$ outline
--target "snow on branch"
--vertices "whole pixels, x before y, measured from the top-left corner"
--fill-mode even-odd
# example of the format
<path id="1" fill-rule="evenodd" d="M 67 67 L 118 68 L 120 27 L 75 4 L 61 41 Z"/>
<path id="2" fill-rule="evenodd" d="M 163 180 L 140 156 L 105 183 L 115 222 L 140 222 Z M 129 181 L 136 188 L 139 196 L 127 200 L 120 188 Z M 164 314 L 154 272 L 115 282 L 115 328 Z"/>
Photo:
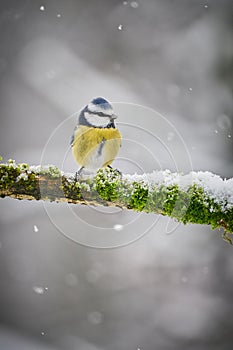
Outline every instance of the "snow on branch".
<path id="1" fill-rule="evenodd" d="M 155 171 L 150 174 L 136 175 L 121 175 L 119 171 L 110 168 L 100 169 L 94 177 L 78 178 L 73 174 L 64 173 L 54 166 L 30 166 L 26 164 L 17 164 L 10 159 L 6 164 L 0 162 L 0 196 L 3 198 L 7 196 L 18 199 L 39 200 L 44 200 L 77 204 L 115 206 L 131 210 L 153 213 L 169 216 L 180 222 L 211 225 L 212 228 L 224 228 L 223 238 L 231 243 L 227 233 L 233 233 L 233 179 L 223 179 L 209 172 L 192 172 L 186 175 L 176 173 L 172 173 L 168 170 L 162 171 Z"/>

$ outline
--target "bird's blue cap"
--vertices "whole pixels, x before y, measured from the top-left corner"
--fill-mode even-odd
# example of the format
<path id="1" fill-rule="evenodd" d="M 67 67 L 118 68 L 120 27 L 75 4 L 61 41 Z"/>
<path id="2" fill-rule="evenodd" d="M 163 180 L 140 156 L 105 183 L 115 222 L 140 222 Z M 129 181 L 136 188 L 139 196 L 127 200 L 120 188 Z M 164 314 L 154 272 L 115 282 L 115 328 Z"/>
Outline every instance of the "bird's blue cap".
<path id="1" fill-rule="evenodd" d="M 111 109 L 112 109 L 112 107 L 110 103 L 108 101 L 101 97 L 96 97 L 98 98 L 94 98 L 91 102 L 92 104 L 100 107 L 106 110 Z"/>

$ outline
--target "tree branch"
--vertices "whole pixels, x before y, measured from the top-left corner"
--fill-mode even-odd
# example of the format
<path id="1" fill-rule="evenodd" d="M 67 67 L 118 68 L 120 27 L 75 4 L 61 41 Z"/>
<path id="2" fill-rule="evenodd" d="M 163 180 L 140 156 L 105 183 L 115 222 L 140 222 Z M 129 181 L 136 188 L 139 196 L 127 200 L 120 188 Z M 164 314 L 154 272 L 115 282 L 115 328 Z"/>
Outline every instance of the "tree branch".
<path id="1" fill-rule="evenodd" d="M 57 168 L 53 166 L 30 166 L 26 164 L 17 164 L 10 159 L 6 164 L 0 163 L 0 196 L 3 198 L 7 196 L 18 199 L 43 200 L 80 204 L 113 206 L 150 213 L 155 213 L 169 216 L 180 222 L 212 225 L 211 228 L 224 228 L 223 239 L 232 242 L 226 233 L 233 233 L 233 179 L 226 180 L 209 172 L 191 172 L 188 176 L 168 171 L 155 171 L 151 174 L 135 175 L 122 175 L 116 170 L 107 168 L 99 170 L 96 175 L 83 178 L 76 178 L 74 174 L 64 174 Z"/>

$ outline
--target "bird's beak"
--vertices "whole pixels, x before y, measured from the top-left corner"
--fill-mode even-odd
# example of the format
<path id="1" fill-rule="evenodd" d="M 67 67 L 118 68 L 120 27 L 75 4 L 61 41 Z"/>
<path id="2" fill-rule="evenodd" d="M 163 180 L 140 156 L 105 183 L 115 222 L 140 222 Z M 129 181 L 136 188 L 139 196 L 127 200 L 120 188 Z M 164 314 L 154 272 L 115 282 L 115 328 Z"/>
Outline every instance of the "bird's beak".
<path id="1" fill-rule="evenodd" d="M 111 117 L 111 120 L 114 120 L 118 118 L 117 115 L 113 114 Z"/>

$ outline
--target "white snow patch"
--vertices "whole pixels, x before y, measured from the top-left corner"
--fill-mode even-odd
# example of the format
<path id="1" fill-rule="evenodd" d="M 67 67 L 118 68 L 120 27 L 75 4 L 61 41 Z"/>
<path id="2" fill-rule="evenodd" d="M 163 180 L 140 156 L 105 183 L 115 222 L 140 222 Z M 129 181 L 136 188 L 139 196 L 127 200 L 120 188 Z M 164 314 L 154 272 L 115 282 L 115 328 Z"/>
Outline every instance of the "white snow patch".
<path id="1" fill-rule="evenodd" d="M 24 180 L 28 180 L 28 174 L 24 173 L 22 173 L 16 178 L 16 182 L 19 182 L 22 178 Z"/>
<path id="2" fill-rule="evenodd" d="M 54 165 L 50 164 L 46 165 L 43 165 L 45 166 L 39 165 L 35 166 L 35 165 L 30 166 L 29 169 L 28 173 L 33 172 L 37 174 L 41 172 L 43 173 L 43 171 L 49 172 L 53 172 L 53 170 L 57 170 L 57 169 Z"/>
<path id="3" fill-rule="evenodd" d="M 31 172 L 38 173 L 41 171 L 42 167 L 43 166 L 39 165 L 36 166 L 33 165 L 29 167 L 29 169 Z M 49 168 L 49 166 L 45 166 L 44 168 Z"/>
<path id="4" fill-rule="evenodd" d="M 135 181 L 144 183 L 148 188 L 151 192 L 155 187 L 165 186 L 166 187 L 176 185 L 178 185 L 181 190 L 185 191 L 191 186 L 195 184 L 199 187 L 203 189 L 204 193 L 210 198 L 214 200 L 217 204 L 221 205 L 223 209 L 230 209 L 233 205 L 233 179 L 223 179 L 219 176 L 207 171 L 205 172 L 200 171 L 196 172 L 193 171 L 186 175 L 181 174 L 177 173 L 171 173 L 168 169 L 163 171 L 155 171 L 149 174 L 144 174 L 140 175 L 136 174 L 132 175 L 123 175 L 123 180 L 132 183 Z"/>
<path id="5" fill-rule="evenodd" d="M 17 168 L 17 164 L 16 164 L 15 160 L 10 160 L 6 163 L 1 163 L 1 165 L 3 165 L 7 166 L 11 168 L 15 168 L 13 169 Z"/>

